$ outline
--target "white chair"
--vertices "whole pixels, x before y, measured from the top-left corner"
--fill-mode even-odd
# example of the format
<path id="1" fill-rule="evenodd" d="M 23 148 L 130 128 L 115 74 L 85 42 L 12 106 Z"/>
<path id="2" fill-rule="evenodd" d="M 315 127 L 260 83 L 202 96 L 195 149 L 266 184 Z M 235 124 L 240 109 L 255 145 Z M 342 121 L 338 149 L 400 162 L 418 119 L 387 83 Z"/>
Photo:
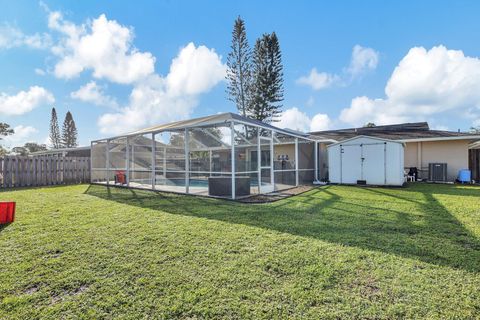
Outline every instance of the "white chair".
<path id="1" fill-rule="evenodd" d="M 411 182 L 415 181 L 415 176 L 407 174 L 409 173 L 409 170 L 404 169 L 404 176 L 405 182 Z"/>

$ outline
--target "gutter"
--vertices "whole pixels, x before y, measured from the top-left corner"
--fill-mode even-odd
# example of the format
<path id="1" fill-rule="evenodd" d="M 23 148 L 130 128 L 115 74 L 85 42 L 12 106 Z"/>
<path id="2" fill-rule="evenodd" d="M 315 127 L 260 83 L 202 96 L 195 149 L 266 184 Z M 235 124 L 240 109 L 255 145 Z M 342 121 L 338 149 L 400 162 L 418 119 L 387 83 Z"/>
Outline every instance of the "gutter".
<path id="1" fill-rule="evenodd" d="M 395 141 L 397 141 L 406 143 L 409 142 L 414 142 L 435 141 L 445 141 L 466 140 L 480 140 L 480 135 L 464 135 L 466 136 L 461 136 L 443 137 L 423 138 L 403 139 L 399 139 Z"/>

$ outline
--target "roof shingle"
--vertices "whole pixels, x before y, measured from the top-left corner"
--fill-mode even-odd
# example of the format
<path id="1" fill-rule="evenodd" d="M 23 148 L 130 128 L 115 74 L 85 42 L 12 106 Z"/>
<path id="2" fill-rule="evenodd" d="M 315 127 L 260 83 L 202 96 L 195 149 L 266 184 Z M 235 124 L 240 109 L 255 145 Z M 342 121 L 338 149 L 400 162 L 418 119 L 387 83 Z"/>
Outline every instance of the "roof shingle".
<path id="1" fill-rule="evenodd" d="M 370 127 L 352 128 L 312 132 L 310 134 L 318 138 L 332 139 L 336 141 L 341 141 L 361 135 L 376 137 L 385 139 L 396 140 L 424 139 L 437 138 L 472 136 L 472 133 L 436 130 L 430 130 L 427 122 L 418 122 L 416 123 L 408 123 Z"/>

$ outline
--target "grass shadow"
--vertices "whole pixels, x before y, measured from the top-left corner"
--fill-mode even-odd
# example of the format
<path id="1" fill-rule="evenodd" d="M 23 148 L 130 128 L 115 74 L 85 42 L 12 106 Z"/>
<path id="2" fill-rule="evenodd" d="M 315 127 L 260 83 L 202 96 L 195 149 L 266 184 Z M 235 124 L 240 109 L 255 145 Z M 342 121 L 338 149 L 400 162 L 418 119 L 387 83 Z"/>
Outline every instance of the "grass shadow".
<path id="1" fill-rule="evenodd" d="M 436 186 L 425 188 L 412 187 L 400 190 L 376 188 L 362 188 L 339 186 L 328 186 L 314 189 L 308 192 L 272 203 L 252 205 L 223 200 L 130 189 L 111 188 L 103 186 L 92 185 L 86 190 L 86 194 L 128 205 L 141 207 L 173 214 L 211 219 L 231 223 L 257 227 L 300 236 L 309 237 L 329 242 L 392 254 L 433 264 L 476 272 L 480 272 L 480 242 L 475 235 L 470 232 L 433 196 Z M 462 190 L 443 190 L 444 194 L 462 196 Z M 480 195 L 480 189 L 467 192 L 468 196 L 475 194 Z"/>
<path id="2" fill-rule="evenodd" d="M 10 225 L 12 223 L 8 223 L 6 224 L 0 224 L 0 233 Z"/>
<path id="3" fill-rule="evenodd" d="M 29 186 L 20 187 L 4 188 L 0 188 L 0 194 L 3 193 L 9 193 L 23 191 L 35 189 L 42 189 L 46 188 L 51 189 L 59 188 L 63 188 L 67 186 L 84 185 L 88 184 L 86 183 L 79 183 L 77 184 L 65 184 L 49 185 Z"/>

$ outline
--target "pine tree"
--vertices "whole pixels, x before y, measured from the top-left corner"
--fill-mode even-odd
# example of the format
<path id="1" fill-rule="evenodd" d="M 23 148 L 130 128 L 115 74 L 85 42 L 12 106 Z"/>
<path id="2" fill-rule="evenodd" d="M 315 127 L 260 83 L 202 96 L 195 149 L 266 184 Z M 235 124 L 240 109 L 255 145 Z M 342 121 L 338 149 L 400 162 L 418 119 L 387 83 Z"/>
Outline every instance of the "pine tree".
<path id="1" fill-rule="evenodd" d="M 281 53 L 278 39 L 274 31 L 272 34 L 264 34 L 261 38 L 256 41 L 253 58 L 253 72 L 254 82 L 252 114 L 250 116 L 253 118 L 267 123 L 279 121 L 278 119 L 281 114 L 281 110 L 282 106 L 280 102 L 283 101 L 283 67 L 281 59 Z"/>
<path id="2" fill-rule="evenodd" d="M 62 129 L 62 146 L 66 148 L 70 148 L 75 147 L 78 145 L 77 140 L 78 133 L 76 127 L 72 114 L 68 111 L 65 118 Z"/>
<path id="3" fill-rule="evenodd" d="M 271 121 L 275 122 L 279 121 L 282 111 L 281 112 L 284 91 L 283 86 L 283 69 L 281 53 L 280 47 L 277 35 L 274 31 L 269 38 L 267 50 L 269 59 L 269 106 L 268 110 L 269 116 Z"/>
<path id="4" fill-rule="evenodd" d="M 252 53 L 247 40 L 244 20 L 239 17 L 235 20 L 232 36 L 231 52 L 228 54 L 227 61 L 227 73 L 226 78 L 228 82 L 227 89 L 228 99 L 233 102 L 234 102 L 240 114 L 244 116 L 248 115 L 251 102 L 252 76 L 252 66 L 251 59 Z"/>
<path id="5" fill-rule="evenodd" d="M 53 106 L 51 113 L 50 128 L 50 132 L 49 136 L 52 149 L 57 149 L 61 148 L 61 140 L 59 126 L 56 110 Z"/>
<path id="6" fill-rule="evenodd" d="M 256 40 L 253 57 L 253 68 L 254 84 L 252 92 L 252 107 L 250 111 L 251 112 L 250 116 L 255 119 L 263 121 L 267 118 L 266 111 L 268 105 L 267 90 L 268 84 L 267 53 L 265 41 L 266 35 L 261 38 Z"/>

